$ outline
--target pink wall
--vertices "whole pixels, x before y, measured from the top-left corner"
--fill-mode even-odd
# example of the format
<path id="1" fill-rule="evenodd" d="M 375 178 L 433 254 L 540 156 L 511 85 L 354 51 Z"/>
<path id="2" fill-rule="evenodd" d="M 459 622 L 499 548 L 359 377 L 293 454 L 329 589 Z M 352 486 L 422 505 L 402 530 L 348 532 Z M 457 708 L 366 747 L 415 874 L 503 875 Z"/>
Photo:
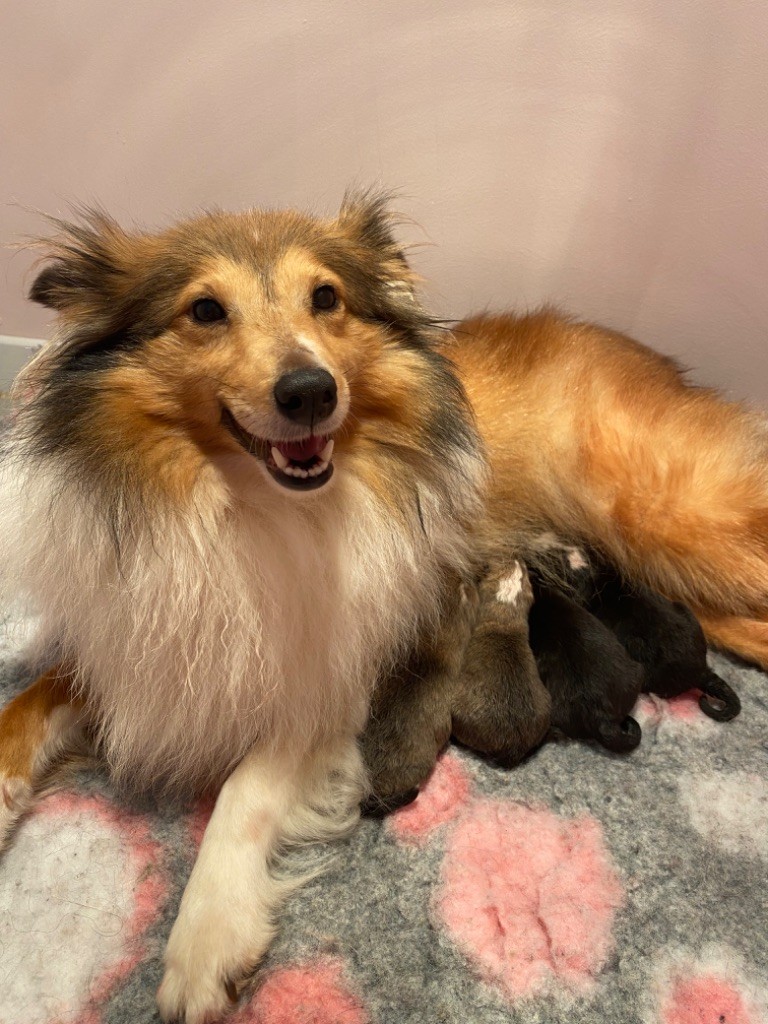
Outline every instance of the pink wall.
<path id="1" fill-rule="evenodd" d="M 402 188 L 401 209 L 420 223 L 403 229 L 404 239 L 426 244 L 413 254 L 439 313 L 456 316 L 482 306 L 532 306 L 547 298 L 626 330 L 697 367 L 697 377 L 768 405 L 768 274 L 768 6 L 715 0 L 474 0 L 304 0 L 297 2 L 170 0 L 39 0 L 5 9 L 1 71 L 0 240 L 9 242 L 40 230 L 37 218 L 10 203 L 62 213 L 69 199 L 99 200 L 123 220 L 154 224 L 199 207 L 297 204 L 331 211 L 349 182 L 381 182 Z M 48 316 L 22 300 L 32 257 L 24 251 L 5 257 L 0 268 L 0 334 L 43 336 Z"/>

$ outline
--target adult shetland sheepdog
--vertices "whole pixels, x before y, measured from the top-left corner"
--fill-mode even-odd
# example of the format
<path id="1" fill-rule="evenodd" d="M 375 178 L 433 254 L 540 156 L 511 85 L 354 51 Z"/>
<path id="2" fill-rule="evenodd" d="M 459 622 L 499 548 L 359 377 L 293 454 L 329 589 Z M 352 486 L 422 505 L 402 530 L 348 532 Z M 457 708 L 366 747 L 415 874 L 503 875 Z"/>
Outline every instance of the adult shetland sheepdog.
<path id="1" fill-rule="evenodd" d="M 469 320 L 448 336 L 423 311 L 381 197 L 355 194 L 330 221 L 286 211 L 204 216 L 158 234 L 127 233 L 100 212 L 60 228 L 31 296 L 59 313 L 59 333 L 21 376 L 17 415 L 6 441 L 0 488 L 0 557 L 7 596 L 39 616 L 38 654 L 48 670 L 0 714 L 0 833 L 8 833 L 62 747 L 91 735 L 117 778 L 133 786 L 202 789 L 223 784 L 171 936 L 158 1000 L 164 1020 L 209 1021 L 228 1007 L 228 991 L 260 958 L 273 935 L 275 913 L 290 884 L 269 871 L 275 852 L 288 843 L 334 837 L 352 828 L 367 781 L 356 743 L 375 683 L 433 629 L 458 580 L 473 574 L 475 559 L 536 547 L 547 532 L 591 545 L 634 577 L 697 606 L 712 639 L 768 665 L 768 430 L 757 416 L 683 384 L 673 364 L 619 335 L 545 313 Z"/>

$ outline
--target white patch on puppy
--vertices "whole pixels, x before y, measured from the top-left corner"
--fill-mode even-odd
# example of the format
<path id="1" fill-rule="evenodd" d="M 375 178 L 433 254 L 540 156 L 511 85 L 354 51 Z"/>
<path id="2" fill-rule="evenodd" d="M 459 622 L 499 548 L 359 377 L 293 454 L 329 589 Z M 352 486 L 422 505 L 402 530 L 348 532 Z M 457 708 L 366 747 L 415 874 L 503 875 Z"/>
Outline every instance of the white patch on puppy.
<path id="1" fill-rule="evenodd" d="M 583 553 L 580 549 L 574 547 L 567 549 L 568 553 L 568 563 L 571 569 L 575 571 L 582 570 L 588 568 L 588 563 Z"/>
<path id="2" fill-rule="evenodd" d="M 500 580 L 496 596 L 497 601 L 508 604 L 515 604 L 522 593 L 524 578 L 523 568 L 520 562 L 513 562 L 513 569 L 511 573 Z"/>

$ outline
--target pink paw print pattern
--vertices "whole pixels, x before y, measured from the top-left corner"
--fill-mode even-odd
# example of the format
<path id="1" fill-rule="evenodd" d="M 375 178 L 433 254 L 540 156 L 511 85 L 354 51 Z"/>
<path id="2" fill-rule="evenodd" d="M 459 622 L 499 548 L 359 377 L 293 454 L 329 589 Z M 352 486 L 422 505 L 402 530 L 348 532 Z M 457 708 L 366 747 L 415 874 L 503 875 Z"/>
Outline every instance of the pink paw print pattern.
<path id="1" fill-rule="evenodd" d="M 581 994 L 588 993 L 612 946 L 612 927 L 616 911 L 623 903 L 623 890 L 605 848 L 599 823 L 591 817 L 563 819 L 546 809 L 480 799 L 459 823 L 448 841 L 435 907 L 437 915 L 468 960 L 474 964 L 483 978 L 497 987 L 510 1002 L 539 993 L 549 982 L 559 981 L 566 990 Z"/>
<path id="2" fill-rule="evenodd" d="M 447 753 L 439 758 L 428 781 L 413 802 L 390 816 L 387 820 L 387 826 L 392 834 L 402 843 L 413 846 L 422 846 L 438 828 L 454 820 L 468 803 L 471 793 L 471 781 L 465 767 L 457 756 Z"/>
<path id="3" fill-rule="evenodd" d="M 698 733 L 710 733 L 714 735 L 722 726 L 706 716 L 701 710 L 698 703 L 701 692 L 697 690 L 690 690 L 668 700 L 651 694 L 642 694 L 634 710 L 633 714 L 644 731 L 654 732 L 660 729 L 674 733 L 680 729 L 688 730 L 693 729 Z"/>
<path id="4" fill-rule="evenodd" d="M 280 968 L 269 975 L 251 1003 L 231 1019 L 231 1024 L 369 1024 L 369 1017 L 360 1001 L 349 991 L 344 980 L 343 963 L 336 958 Z"/>
<path id="5" fill-rule="evenodd" d="M 582 993 L 590 990 L 612 947 L 612 927 L 616 911 L 623 904 L 623 889 L 605 847 L 600 824 L 595 818 L 562 819 L 547 809 L 476 797 L 464 763 L 453 754 L 444 754 L 416 801 L 391 816 L 388 828 L 402 844 L 421 846 L 445 825 L 446 845 L 439 884 L 434 899 L 434 917 L 481 976 L 510 1001 L 537 994 L 550 982 L 559 983 L 562 991 Z"/>
<path id="6" fill-rule="evenodd" d="M 711 946 L 702 950 L 695 956 L 683 950 L 667 952 L 667 963 L 659 970 L 653 989 L 655 1000 L 653 1010 L 645 1015 L 646 1020 L 651 1024 L 767 1024 L 765 999 L 766 993 L 764 984 L 756 983 L 734 950 L 727 947 Z"/>
<path id="7" fill-rule="evenodd" d="M 157 917 L 167 894 L 160 847 L 152 840 L 146 818 L 115 807 L 101 797 L 61 793 L 43 800 L 22 826 L 4 857 L 4 876 L 14 881 L 0 886 L 0 935 L 26 934 L 27 942 L 0 947 L 0 1024 L 40 1024 L 45 1021 L 72 1024 L 100 1024 L 103 1004 L 139 963 L 145 951 L 142 936 Z"/>
<path id="8" fill-rule="evenodd" d="M 732 983 L 713 974 L 700 975 L 676 979 L 661 1012 L 661 1024 L 760 1024 L 746 1000 Z"/>

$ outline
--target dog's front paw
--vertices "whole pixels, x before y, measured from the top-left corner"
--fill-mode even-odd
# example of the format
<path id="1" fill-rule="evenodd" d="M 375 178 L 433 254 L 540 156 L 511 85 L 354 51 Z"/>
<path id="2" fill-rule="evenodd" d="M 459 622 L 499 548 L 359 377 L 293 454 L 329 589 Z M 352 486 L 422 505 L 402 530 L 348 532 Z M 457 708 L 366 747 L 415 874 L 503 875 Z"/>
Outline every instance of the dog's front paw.
<path id="1" fill-rule="evenodd" d="M 162 1020 L 167 1022 L 178 1021 L 184 1024 L 211 1024 L 222 1019 L 234 1004 L 234 992 L 230 985 L 210 971 L 193 968 L 190 963 L 176 962 L 167 958 L 164 976 L 157 995 L 157 1002 Z"/>
<path id="2" fill-rule="evenodd" d="M 163 1021 L 179 1021 L 185 1024 L 211 1024 L 222 1019 L 237 1003 L 236 985 L 251 973 L 262 956 L 272 936 L 272 927 L 252 913 L 252 907 L 242 906 L 228 913 L 223 909 L 201 908 L 197 914 L 187 913 L 182 903 L 182 910 L 172 930 L 165 956 L 165 973 L 156 999 Z"/>

